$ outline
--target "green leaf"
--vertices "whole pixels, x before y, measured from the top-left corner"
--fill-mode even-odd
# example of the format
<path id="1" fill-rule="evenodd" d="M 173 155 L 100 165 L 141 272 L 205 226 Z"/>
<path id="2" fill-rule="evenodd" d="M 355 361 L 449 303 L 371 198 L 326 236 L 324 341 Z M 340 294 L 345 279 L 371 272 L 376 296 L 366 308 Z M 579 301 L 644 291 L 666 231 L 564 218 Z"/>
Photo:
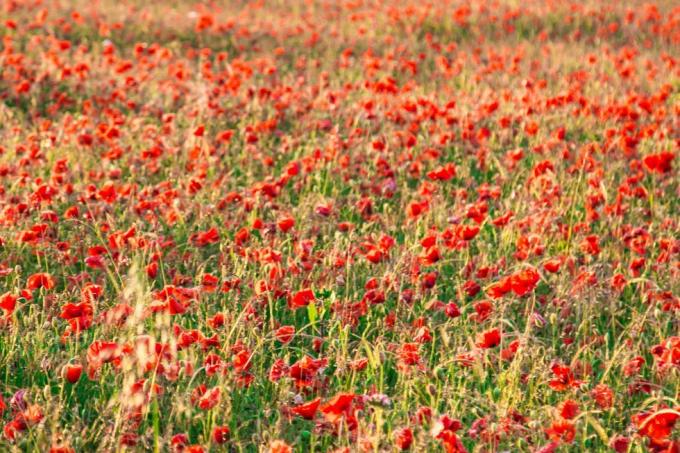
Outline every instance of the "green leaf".
<path id="1" fill-rule="evenodd" d="M 308 305 L 307 306 L 307 310 L 310 323 L 310 324 L 314 325 L 316 324 L 317 316 L 317 310 L 316 306 L 314 302 L 313 302 Z"/>

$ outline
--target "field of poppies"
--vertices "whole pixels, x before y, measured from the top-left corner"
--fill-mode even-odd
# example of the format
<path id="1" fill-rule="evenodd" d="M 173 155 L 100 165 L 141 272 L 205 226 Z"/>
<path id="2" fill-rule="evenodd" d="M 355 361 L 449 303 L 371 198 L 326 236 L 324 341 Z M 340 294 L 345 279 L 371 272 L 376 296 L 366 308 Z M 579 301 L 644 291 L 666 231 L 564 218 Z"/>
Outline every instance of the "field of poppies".
<path id="1" fill-rule="evenodd" d="M 237 0 L 200 3 L 186 0 L 2 0 L 0 12 L 0 452 L 393 452 L 680 452 L 680 7 L 673 1 L 524 0 Z"/>

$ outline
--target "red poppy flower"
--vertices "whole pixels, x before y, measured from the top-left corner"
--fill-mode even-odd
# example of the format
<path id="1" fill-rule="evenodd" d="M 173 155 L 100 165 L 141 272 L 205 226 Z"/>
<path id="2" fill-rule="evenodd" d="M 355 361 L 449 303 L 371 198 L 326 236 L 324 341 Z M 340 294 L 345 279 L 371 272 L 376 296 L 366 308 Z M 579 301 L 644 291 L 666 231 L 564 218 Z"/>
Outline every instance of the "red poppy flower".
<path id="1" fill-rule="evenodd" d="M 97 340 L 90 345 L 87 352 L 88 368 L 88 374 L 91 379 L 93 378 L 97 370 L 104 364 L 118 361 L 124 349 L 114 342 L 108 342 Z"/>
<path id="2" fill-rule="evenodd" d="M 291 299 L 289 305 L 292 308 L 306 307 L 310 303 L 315 300 L 315 295 L 311 289 L 304 289 L 295 293 Z"/>
<path id="3" fill-rule="evenodd" d="M 455 432 L 462 428 L 462 424 L 459 420 L 451 418 L 444 414 L 435 424 L 431 431 L 431 435 L 442 442 L 447 452 L 448 453 L 467 453 L 467 451 Z"/>
<path id="4" fill-rule="evenodd" d="M 174 435 L 173 435 L 170 442 L 171 442 L 171 446 L 175 449 L 180 449 L 183 447 L 187 446 L 189 443 L 189 438 L 187 434 L 183 433 L 179 433 Z"/>
<path id="5" fill-rule="evenodd" d="M 481 348 L 487 349 L 496 347 L 500 344 L 501 338 L 500 330 L 497 328 L 493 328 L 478 334 L 476 341 L 476 345 Z"/>
<path id="6" fill-rule="evenodd" d="M 7 440 L 12 442 L 16 440 L 18 435 L 22 432 L 26 430 L 27 427 L 25 422 L 21 419 L 15 419 L 7 423 L 3 428 L 3 432 L 4 436 Z"/>
<path id="7" fill-rule="evenodd" d="M 655 154 L 647 155 L 643 160 L 644 165 L 647 170 L 651 172 L 655 172 L 661 174 L 670 173 L 672 169 L 672 163 L 675 158 L 674 153 L 670 152 L 663 152 Z"/>
<path id="8" fill-rule="evenodd" d="M 562 264 L 562 260 L 559 258 L 554 258 L 547 261 L 543 264 L 543 267 L 547 272 L 554 273 L 558 272 Z"/>
<path id="9" fill-rule="evenodd" d="M 639 434 L 645 436 L 658 443 L 669 438 L 678 419 L 680 419 L 680 414 L 677 409 L 674 410 L 663 407 L 654 412 L 645 412 L 633 415 L 632 418 L 633 423 L 637 426 Z"/>
<path id="10" fill-rule="evenodd" d="M 541 277 L 534 267 L 529 267 L 513 274 L 510 278 L 510 283 L 512 291 L 519 297 L 523 296 L 534 290 Z"/>
<path id="11" fill-rule="evenodd" d="M 556 391 L 564 391 L 570 388 L 578 388 L 583 382 L 574 378 L 574 374 L 570 367 L 556 363 L 554 363 L 551 367 L 554 377 L 555 378 L 549 381 L 549 386 Z"/>
<path id="12" fill-rule="evenodd" d="M 545 431 L 548 438 L 556 442 L 571 443 L 574 439 L 576 431 L 575 427 L 572 423 L 564 420 L 553 422 L 551 426 L 547 429 Z"/>
<path id="13" fill-rule="evenodd" d="M 458 238 L 465 241 L 469 241 L 475 238 L 480 231 L 480 227 L 476 225 L 461 225 L 457 230 L 457 234 Z"/>
<path id="14" fill-rule="evenodd" d="M 293 338 L 295 334 L 295 327 L 291 325 L 287 326 L 283 326 L 277 329 L 275 333 L 277 340 L 283 344 L 290 342 Z"/>
<path id="15" fill-rule="evenodd" d="M 376 264 L 383 260 L 386 255 L 380 250 L 376 248 L 371 248 L 366 254 L 365 256 L 368 261 L 374 264 Z"/>
<path id="16" fill-rule="evenodd" d="M 50 274 L 46 273 L 37 273 L 30 276 L 27 281 L 27 288 L 30 290 L 35 290 L 40 288 L 44 288 L 47 290 L 54 288 L 55 284 L 54 280 Z"/>
<path id="17" fill-rule="evenodd" d="M 403 427 L 405 428 L 398 429 L 394 431 L 394 435 L 395 445 L 401 450 L 408 450 L 411 446 L 413 442 L 413 433 L 411 429 L 407 427 Z"/>
<path id="18" fill-rule="evenodd" d="M 451 163 L 448 163 L 445 165 L 437 168 L 427 173 L 428 178 L 433 179 L 431 180 L 447 181 L 456 176 L 456 170 L 455 165 Z"/>
<path id="19" fill-rule="evenodd" d="M 420 363 L 419 345 L 416 343 L 403 343 L 399 351 L 399 360 L 401 364 L 408 366 L 416 365 Z"/>
<path id="20" fill-rule="evenodd" d="M 83 366 L 78 363 L 72 363 L 66 365 L 63 370 L 63 375 L 66 380 L 72 384 L 76 383 L 80 378 L 83 370 Z"/>
<path id="21" fill-rule="evenodd" d="M 276 382 L 278 381 L 289 372 L 289 368 L 286 364 L 282 359 L 276 359 L 272 365 L 270 369 L 268 377 L 271 382 Z"/>
<path id="22" fill-rule="evenodd" d="M 310 420 L 314 419 L 316 413 L 321 402 L 321 398 L 317 398 L 311 401 L 297 406 L 291 409 L 291 413 L 299 416 L 305 419 Z"/>
<path id="23" fill-rule="evenodd" d="M 219 404 L 221 400 L 221 389 L 218 387 L 214 387 L 204 391 L 198 400 L 197 405 L 200 409 L 205 410 L 209 410 L 213 408 Z"/>
<path id="24" fill-rule="evenodd" d="M 87 302 L 83 302 L 78 304 L 68 303 L 63 306 L 61 312 L 60 317 L 67 320 L 87 316 L 91 316 L 93 311 L 91 304 Z"/>
<path id="25" fill-rule="evenodd" d="M 220 132 L 216 135 L 216 139 L 218 142 L 225 143 L 229 143 L 233 136 L 233 131 L 231 130 L 225 130 Z"/>
<path id="26" fill-rule="evenodd" d="M 241 349 L 234 354 L 232 361 L 232 365 L 237 372 L 244 372 L 249 370 L 252 365 L 252 355 L 249 351 L 245 349 Z"/>
<path id="27" fill-rule="evenodd" d="M 277 221 L 277 225 L 280 230 L 285 233 L 292 229 L 295 224 L 295 221 L 292 217 L 288 216 L 280 219 Z"/>
<path id="28" fill-rule="evenodd" d="M 609 409 L 614 403 L 614 392 L 605 384 L 597 384 L 590 393 L 590 394 L 601 409 Z"/>
<path id="29" fill-rule="evenodd" d="M 453 302 L 451 302 L 445 305 L 445 314 L 450 318 L 455 318 L 460 316 L 461 314 L 459 307 Z"/>
<path id="30" fill-rule="evenodd" d="M 11 315 L 15 309 L 18 298 L 10 293 L 8 292 L 0 296 L 0 308 L 4 310 L 7 315 Z"/>
<path id="31" fill-rule="evenodd" d="M 512 290 L 511 279 L 510 277 L 505 277 L 500 280 L 487 288 L 486 293 L 490 298 L 496 299 L 500 298 Z"/>
<path id="32" fill-rule="evenodd" d="M 328 363 L 328 359 L 314 359 L 308 356 L 305 356 L 290 367 L 289 372 L 290 377 L 295 380 L 296 385 L 299 387 L 311 386 L 315 378 L 322 368 L 326 367 Z M 279 363 L 279 367 L 285 364 Z"/>
<path id="33" fill-rule="evenodd" d="M 519 349 L 520 344 L 520 340 L 513 340 L 508 346 L 508 347 L 502 350 L 500 354 L 502 360 L 510 361 L 514 358 L 516 354 Z"/>
<path id="34" fill-rule="evenodd" d="M 578 415 L 579 411 L 579 406 L 577 402 L 571 399 L 567 399 L 559 405 L 559 411 L 562 418 L 567 419 L 572 419 Z"/>
<path id="35" fill-rule="evenodd" d="M 333 423 L 339 420 L 344 415 L 348 415 L 351 409 L 353 400 L 356 396 L 352 393 L 340 393 L 319 408 L 328 421 Z"/>
<path id="36" fill-rule="evenodd" d="M 230 430 L 228 426 L 216 426 L 212 432 L 212 441 L 220 445 L 225 443 L 229 440 L 230 436 Z"/>
<path id="37" fill-rule="evenodd" d="M 494 308 L 493 307 L 493 303 L 489 300 L 482 300 L 474 303 L 473 307 L 475 311 L 475 315 L 474 319 L 478 322 L 482 322 L 489 318 L 493 312 Z"/>
<path id="38" fill-rule="evenodd" d="M 367 358 L 360 358 L 350 362 L 349 365 L 350 369 L 354 371 L 360 371 L 364 370 L 367 366 L 369 362 Z"/>
<path id="39" fill-rule="evenodd" d="M 463 289 L 467 295 L 467 296 L 472 297 L 473 297 L 478 294 L 481 289 L 480 285 L 476 282 L 472 280 L 467 280 L 463 285 Z"/>
<path id="40" fill-rule="evenodd" d="M 155 279 L 158 274 L 159 264 L 155 261 L 153 262 L 152 262 L 146 266 L 145 271 L 147 275 L 150 279 Z"/>
<path id="41" fill-rule="evenodd" d="M 514 215 L 514 212 L 510 211 L 509 211 L 504 214 L 500 216 L 493 219 L 492 222 L 493 225 L 500 228 L 506 226 L 510 221 Z"/>
<path id="42" fill-rule="evenodd" d="M 428 249 L 420 258 L 421 262 L 425 265 L 431 265 L 437 262 L 441 259 L 441 255 L 438 248 L 433 246 Z"/>
<path id="43" fill-rule="evenodd" d="M 217 329 L 225 325 L 226 319 L 224 313 L 219 312 L 210 318 L 206 322 L 209 327 L 213 329 Z"/>
<path id="44" fill-rule="evenodd" d="M 198 247 L 202 247 L 219 242 L 220 237 L 219 233 L 215 227 L 214 227 L 205 231 L 196 233 L 191 236 L 191 241 Z"/>
<path id="45" fill-rule="evenodd" d="M 598 236 L 594 235 L 588 235 L 580 244 L 580 249 L 585 253 L 595 256 L 599 254 L 601 249 L 600 248 L 599 240 Z"/>

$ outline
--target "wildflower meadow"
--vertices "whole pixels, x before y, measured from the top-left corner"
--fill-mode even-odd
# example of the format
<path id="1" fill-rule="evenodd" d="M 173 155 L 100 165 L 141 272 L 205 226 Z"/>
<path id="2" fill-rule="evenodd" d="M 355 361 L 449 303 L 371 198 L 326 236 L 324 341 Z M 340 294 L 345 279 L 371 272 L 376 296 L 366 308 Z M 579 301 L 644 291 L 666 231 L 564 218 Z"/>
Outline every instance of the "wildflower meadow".
<path id="1" fill-rule="evenodd" d="M 172 452 L 440 452 L 453 453 L 680 452 L 680 6 L 677 1 L 533 0 L 1 0 L 0 15 L 0 452 Z"/>

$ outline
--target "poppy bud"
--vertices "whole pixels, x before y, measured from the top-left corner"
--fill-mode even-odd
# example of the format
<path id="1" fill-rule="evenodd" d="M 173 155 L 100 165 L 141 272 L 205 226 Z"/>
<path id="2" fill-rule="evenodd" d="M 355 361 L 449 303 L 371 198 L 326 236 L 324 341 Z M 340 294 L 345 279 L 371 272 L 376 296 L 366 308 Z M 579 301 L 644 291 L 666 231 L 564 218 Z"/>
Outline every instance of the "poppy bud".
<path id="1" fill-rule="evenodd" d="M 212 435 L 212 439 L 215 443 L 219 444 L 223 444 L 229 440 L 230 434 L 230 429 L 226 426 L 218 426 L 213 429 Z"/>
<path id="2" fill-rule="evenodd" d="M 64 366 L 62 373 L 65 379 L 72 384 L 75 384 L 80 378 L 82 373 L 83 367 L 80 363 L 72 363 Z"/>

